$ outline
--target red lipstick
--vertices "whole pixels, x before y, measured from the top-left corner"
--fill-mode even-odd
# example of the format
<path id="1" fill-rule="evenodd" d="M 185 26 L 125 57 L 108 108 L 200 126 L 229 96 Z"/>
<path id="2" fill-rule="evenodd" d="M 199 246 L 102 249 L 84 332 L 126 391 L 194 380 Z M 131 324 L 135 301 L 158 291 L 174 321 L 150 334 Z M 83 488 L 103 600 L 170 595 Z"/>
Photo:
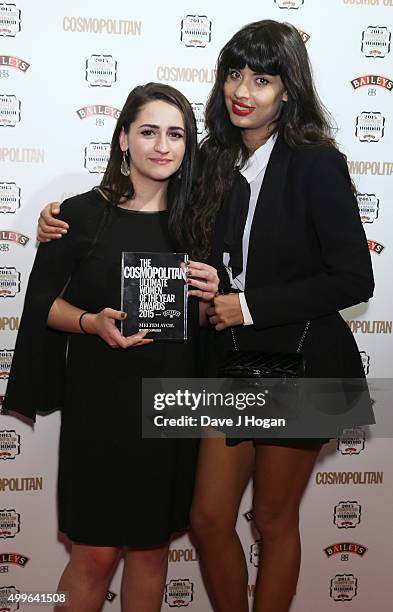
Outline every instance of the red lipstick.
<path id="1" fill-rule="evenodd" d="M 250 106 L 238 100 L 232 100 L 232 112 L 237 115 L 240 116 L 246 116 L 252 113 L 255 108 L 255 107 Z"/>

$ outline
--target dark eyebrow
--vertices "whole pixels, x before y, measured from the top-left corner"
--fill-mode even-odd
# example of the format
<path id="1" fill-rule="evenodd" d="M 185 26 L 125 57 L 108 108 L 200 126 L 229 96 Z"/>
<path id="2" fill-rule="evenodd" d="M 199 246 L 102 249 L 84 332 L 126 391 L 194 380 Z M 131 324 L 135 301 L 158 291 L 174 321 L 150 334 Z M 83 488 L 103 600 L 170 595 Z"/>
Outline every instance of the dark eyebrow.
<path id="1" fill-rule="evenodd" d="M 160 129 L 160 126 L 153 124 L 143 124 L 139 126 L 138 125 L 138 129 L 143 128 L 149 128 L 156 129 Z M 180 130 L 183 132 L 185 131 L 184 128 L 183 128 L 179 126 L 171 126 L 167 129 L 174 130 Z"/>

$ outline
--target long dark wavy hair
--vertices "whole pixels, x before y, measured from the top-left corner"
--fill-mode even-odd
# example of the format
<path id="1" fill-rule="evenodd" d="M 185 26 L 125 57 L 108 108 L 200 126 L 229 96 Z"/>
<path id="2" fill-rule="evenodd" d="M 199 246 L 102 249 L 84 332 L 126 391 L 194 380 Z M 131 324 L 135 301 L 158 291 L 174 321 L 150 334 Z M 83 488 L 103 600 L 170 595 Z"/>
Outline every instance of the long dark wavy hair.
<path id="1" fill-rule="evenodd" d="M 193 196 L 192 213 L 187 224 L 187 239 L 193 245 L 194 257 L 206 259 L 209 254 L 215 217 L 231 187 L 235 165 L 243 165 L 252 153 L 243 142 L 240 129 L 231 123 L 226 107 L 223 92 L 224 84 L 231 69 L 243 69 L 246 65 L 257 74 L 279 75 L 288 94 L 288 101 L 283 103 L 281 114 L 271 133 L 279 130 L 289 147 L 322 144 L 335 147 L 331 118 L 321 102 L 315 89 L 308 55 L 303 41 L 295 26 L 270 20 L 262 20 L 245 26 L 233 36 L 221 51 L 218 58 L 216 79 L 206 106 L 206 125 L 207 135 L 201 143 L 199 176 Z"/>
<path id="2" fill-rule="evenodd" d="M 197 146 L 197 132 L 195 118 L 190 104 L 185 96 L 175 88 L 164 84 L 151 82 L 144 85 L 135 87 L 129 94 L 118 119 L 112 138 L 109 160 L 101 182 L 100 187 L 107 195 L 111 203 L 116 206 L 125 200 L 132 199 L 135 193 L 130 177 L 123 176 L 120 171 L 123 154 L 120 147 L 119 138 L 122 128 L 127 134 L 130 126 L 136 119 L 142 108 L 151 101 L 161 100 L 178 108 L 183 115 L 185 127 L 185 154 L 179 171 L 169 179 L 167 195 L 167 205 L 170 212 L 168 224 L 170 233 L 179 247 L 184 248 L 184 219 L 187 215 L 187 208 L 190 204 L 190 195 L 195 178 Z"/>

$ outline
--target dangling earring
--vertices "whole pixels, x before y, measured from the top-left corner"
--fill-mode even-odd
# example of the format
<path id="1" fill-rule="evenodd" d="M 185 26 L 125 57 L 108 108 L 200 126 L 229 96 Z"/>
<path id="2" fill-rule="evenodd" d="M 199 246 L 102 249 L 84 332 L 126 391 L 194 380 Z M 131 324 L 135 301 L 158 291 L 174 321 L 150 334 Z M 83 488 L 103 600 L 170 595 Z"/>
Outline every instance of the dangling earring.
<path id="1" fill-rule="evenodd" d="M 126 177 L 128 177 L 130 174 L 130 168 L 128 163 L 127 158 L 128 151 L 123 151 L 123 155 L 121 164 L 120 169 L 122 175 Z"/>
<path id="2" fill-rule="evenodd" d="M 176 178 L 179 180 L 181 180 L 182 176 L 182 167 L 180 167 L 176 175 Z"/>

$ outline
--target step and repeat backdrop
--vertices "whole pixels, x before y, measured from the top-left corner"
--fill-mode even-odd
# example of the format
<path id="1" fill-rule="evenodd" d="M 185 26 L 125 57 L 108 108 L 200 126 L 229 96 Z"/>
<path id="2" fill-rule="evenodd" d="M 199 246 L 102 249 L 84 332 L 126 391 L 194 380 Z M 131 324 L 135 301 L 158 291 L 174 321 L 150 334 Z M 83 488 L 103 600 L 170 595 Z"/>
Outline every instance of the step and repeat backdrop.
<path id="1" fill-rule="evenodd" d="M 310 55 L 320 96 L 337 121 L 337 139 L 348 158 L 349 169 L 358 190 L 358 203 L 374 266 L 377 290 L 370 303 L 342 312 L 358 343 L 366 373 L 371 379 L 392 377 L 393 235 L 392 183 L 393 179 L 393 53 L 392 48 L 393 0 L 249 0 L 239 12 L 237 3 L 196 1 L 134 3 L 98 1 L 47 3 L 43 0 L 0 2 L 0 397 L 4 397 L 28 278 L 36 250 L 36 222 L 40 210 L 47 201 L 62 200 L 99 183 L 107 160 L 112 131 L 125 98 L 134 85 L 154 80 L 178 87 L 193 104 L 200 136 L 204 129 L 204 105 L 214 79 L 216 58 L 225 41 L 243 24 L 266 17 L 294 24 L 301 32 Z M 341 438 L 323 449 L 303 501 L 301 519 L 303 554 L 300 581 L 292 608 L 293 612 L 347 610 L 367 612 L 372 608 L 387 612 L 393 600 L 393 534 L 391 526 L 393 503 L 393 446 L 391 438 L 378 438 L 366 429 L 346 430 Z M 0 415 L 0 610 L 26 609 L 5 603 L 10 593 L 29 590 L 54 591 L 68 556 L 68 543 L 57 532 L 56 491 L 59 413 L 38 419 L 35 427 L 9 415 Z M 198 568 L 198 553 L 186 535 L 172 543 L 163 609 L 186 608 L 198 612 L 211 611 Z M 253 526 L 250 485 L 243 498 L 238 523 L 249 567 L 249 597 L 251 606 L 257 569 L 264 545 Z M 109 612 L 120 611 L 120 566 L 112 581 L 104 609 Z M 107 521 L 116 520 L 116 507 L 110 505 L 111 482 L 102 481 L 102 494 L 108 504 Z M 136 491 L 135 504 L 144 504 Z M 341 224 L 338 216 L 331 223 Z"/>

